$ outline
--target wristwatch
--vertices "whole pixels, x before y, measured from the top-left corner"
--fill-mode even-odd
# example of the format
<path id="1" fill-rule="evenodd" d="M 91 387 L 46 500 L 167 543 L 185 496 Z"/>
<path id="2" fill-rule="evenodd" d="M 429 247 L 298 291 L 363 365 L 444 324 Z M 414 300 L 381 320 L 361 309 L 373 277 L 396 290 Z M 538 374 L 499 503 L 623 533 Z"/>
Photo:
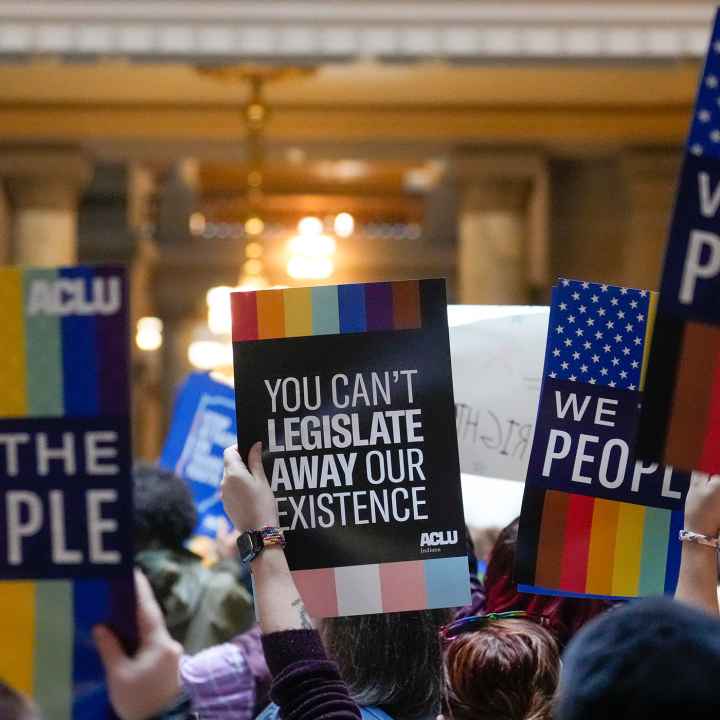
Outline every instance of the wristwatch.
<path id="1" fill-rule="evenodd" d="M 240 553 L 240 558 L 243 563 L 248 563 L 255 559 L 262 551 L 265 547 L 274 546 L 285 547 L 286 543 L 284 535 L 280 529 L 276 527 L 264 527 L 259 530 L 252 530 L 244 532 L 239 536 L 236 542 Z"/>

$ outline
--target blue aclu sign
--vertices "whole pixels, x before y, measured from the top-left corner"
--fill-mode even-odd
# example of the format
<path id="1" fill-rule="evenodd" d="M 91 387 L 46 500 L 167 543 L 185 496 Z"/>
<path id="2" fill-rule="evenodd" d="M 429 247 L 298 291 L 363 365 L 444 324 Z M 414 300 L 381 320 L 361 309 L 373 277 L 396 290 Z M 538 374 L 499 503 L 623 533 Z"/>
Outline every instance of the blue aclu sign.
<path id="1" fill-rule="evenodd" d="M 198 525 L 195 533 L 215 537 L 221 524 L 231 525 L 225 514 L 220 497 L 220 487 L 223 471 L 223 450 L 236 443 L 237 431 L 233 387 L 216 380 L 206 373 L 193 373 L 188 377 L 177 396 L 171 425 L 159 463 L 163 468 L 171 470 L 189 482 L 198 512 Z"/>

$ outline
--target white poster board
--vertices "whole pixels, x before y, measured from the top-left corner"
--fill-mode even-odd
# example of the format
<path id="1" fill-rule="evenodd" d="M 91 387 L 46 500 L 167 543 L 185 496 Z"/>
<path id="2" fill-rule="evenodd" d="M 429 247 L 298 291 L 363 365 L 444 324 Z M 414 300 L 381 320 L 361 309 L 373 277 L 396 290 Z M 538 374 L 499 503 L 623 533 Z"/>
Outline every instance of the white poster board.
<path id="1" fill-rule="evenodd" d="M 527 469 L 536 416 L 545 351 L 549 311 L 548 307 L 516 306 L 449 306 L 450 342 L 456 410 L 456 423 L 462 473 L 524 482 Z"/>

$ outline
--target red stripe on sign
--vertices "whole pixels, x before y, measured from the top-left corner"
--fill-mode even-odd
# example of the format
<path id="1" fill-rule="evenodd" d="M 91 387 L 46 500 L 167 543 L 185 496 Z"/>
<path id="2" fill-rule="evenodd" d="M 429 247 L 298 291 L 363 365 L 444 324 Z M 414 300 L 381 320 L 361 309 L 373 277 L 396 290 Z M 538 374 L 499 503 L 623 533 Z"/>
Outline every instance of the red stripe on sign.
<path id="1" fill-rule="evenodd" d="M 594 504 L 595 498 L 581 495 L 571 495 L 566 519 L 564 545 L 560 584 L 561 589 L 573 592 L 585 592 Z"/>
<path id="2" fill-rule="evenodd" d="M 700 460 L 697 469 L 712 474 L 717 474 L 720 470 L 720 353 L 716 353 L 715 359 L 708 414 L 706 422 L 703 445 Z"/>
<path id="3" fill-rule="evenodd" d="M 256 296 L 256 292 L 234 292 L 230 294 L 231 302 L 232 326 L 232 338 L 233 342 L 238 341 L 258 340 L 258 325 Z"/>

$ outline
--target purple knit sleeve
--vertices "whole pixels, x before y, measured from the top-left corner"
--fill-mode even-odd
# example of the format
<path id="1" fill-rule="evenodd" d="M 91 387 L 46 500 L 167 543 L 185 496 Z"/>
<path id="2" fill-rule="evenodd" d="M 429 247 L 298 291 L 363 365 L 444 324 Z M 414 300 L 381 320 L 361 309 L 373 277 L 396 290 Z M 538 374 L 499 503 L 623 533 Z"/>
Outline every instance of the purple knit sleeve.
<path id="1" fill-rule="evenodd" d="M 336 664 L 328 659 L 317 632 L 313 630 L 289 630 L 263 636 L 263 647 L 268 665 L 273 676 L 272 699 L 279 707 L 282 720 L 314 720 L 321 718 L 332 720 L 361 720 L 360 709 L 351 698 L 347 687 L 339 674 Z"/>

